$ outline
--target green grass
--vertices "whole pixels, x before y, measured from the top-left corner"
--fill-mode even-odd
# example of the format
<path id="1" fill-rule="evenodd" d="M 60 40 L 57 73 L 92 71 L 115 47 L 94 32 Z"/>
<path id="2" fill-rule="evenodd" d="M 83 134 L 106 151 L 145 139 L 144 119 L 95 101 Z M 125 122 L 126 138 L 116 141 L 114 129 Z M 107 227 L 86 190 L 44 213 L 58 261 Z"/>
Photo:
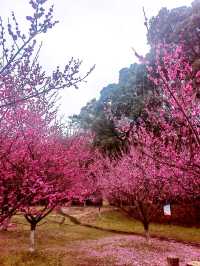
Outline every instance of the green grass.
<path id="1" fill-rule="evenodd" d="M 93 239 L 98 239 L 114 235 L 114 233 L 109 232 L 72 224 L 67 218 L 63 225 L 58 225 L 62 218 L 60 215 L 50 214 L 38 227 L 36 232 L 37 246 L 37 252 L 32 254 L 28 252 L 29 244 L 29 226 L 23 216 L 18 215 L 13 218 L 13 222 L 17 224 L 16 229 L 11 229 L 6 232 L 0 232 L 0 266 L 74 266 L 82 265 L 86 266 L 95 265 L 111 265 L 104 262 L 106 261 L 97 261 L 93 258 L 88 257 L 83 254 L 81 254 L 77 248 L 73 248 L 78 242 Z M 143 233 L 143 228 L 140 222 L 129 218 L 116 210 L 104 209 L 100 218 L 94 209 L 87 208 L 86 213 L 87 215 L 80 219 L 84 222 L 104 228 L 134 233 Z M 189 228 L 177 226 L 152 224 L 150 227 L 150 233 L 158 236 L 162 236 L 195 243 L 200 243 L 200 228 Z M 78 215 L 78 209 L 74 212 Z M 85 211 L 80 210 L 81 214 Z M 73 210 L 71 210 L 71 214 L 73 214 Z"/>
<path id="2" fill-rule="evenodd" d="M 121 213 L 117 211 L 110 211 L 108 212 L 103 212 L 100 219 L 97 215 L 95 220 L 93 220 L 92 224 L 100 227 L 108 229 L 112 229 L 126 232 L 143 234 L 144 230 L 142 224 L 138 221 L 132 218 L 130 218 Z M 171 238 L 175 239 L 179 241 L 183 241 L 200 244 L 200 228 L 192 227 L 187 227 L 171 225 L 163 224 L 150 224 L 150 234 L 153 235 L 163 237 Z"/>

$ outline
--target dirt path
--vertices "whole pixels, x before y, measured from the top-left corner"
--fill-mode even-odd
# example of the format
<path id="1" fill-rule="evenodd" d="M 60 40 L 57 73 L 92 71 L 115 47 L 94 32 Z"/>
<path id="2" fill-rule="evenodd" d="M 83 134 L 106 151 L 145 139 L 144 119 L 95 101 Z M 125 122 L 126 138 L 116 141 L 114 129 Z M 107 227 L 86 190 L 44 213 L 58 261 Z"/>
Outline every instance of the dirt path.
<path id="1" fill-rule="evenodd" d="M 154 239 L 152 239 L 150 243 L 147 243 L 143 237 L 137 236 L 117 236 L 107 237 L 97 240 L 75 241 L 71 248 L 71 252 L 76 251 L 76 256 L 80 256 L 80 260 L 82 257 L 82 263 L 77 265 L 97 265 L 128 266 L 167 266 L 166 259 L 169 256 L 175 256 L 180 258 L 180 266 L 186 265 L 186 263 L 192 260 L 200 260 L 200 248 L 171 241 L 165 241 Z"/>

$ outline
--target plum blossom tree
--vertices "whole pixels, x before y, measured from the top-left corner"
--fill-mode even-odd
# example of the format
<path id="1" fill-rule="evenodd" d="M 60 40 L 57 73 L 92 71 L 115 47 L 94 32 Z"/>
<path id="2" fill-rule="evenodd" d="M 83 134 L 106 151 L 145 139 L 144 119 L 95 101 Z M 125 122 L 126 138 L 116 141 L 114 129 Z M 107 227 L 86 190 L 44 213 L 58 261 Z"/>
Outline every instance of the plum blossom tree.
<path id="1" fill-rule="evenodd" d="M 132 217 L 137 213 L 137 216 L 142 223 L 144 227 L 146 238 L 149 239 L 149 224 L 154 216 L 157 215 L 156 209 L 160 209 L 164 204 L 169 202 L 172 203 L 193 202 L 199 198 L 199 179 L 195 172 L 183 165 L 180 159 L 182 156 L 187 155 L 185 151 L 181 153 L 174 149 L 172 144 L 165 145 L 163 139 L 154 135 L 155 133 L 148 130 L 140 125 L 140 128 L 133 128 L 134 132 L 133 132 L 130 149 L 128 153 L 124 153 L 122 157 L 117 161 L 111 161 L 108 159 L 105 160 L 105 170 L 100 177 L 99 182 L 101 186 L 104 197 L 108 199 L 111 203 L 115 204 Z"/>
<path id="2" fill-rule="evenodd" d="M 73 58 L 66 64 L 62 72 L 58 66 L 52 75 L 47 75 L 38 62 L 38 58 L 41 46 L 37 50 L 36 43 L 36 37 L 40 34 L 45 33 L 58 23 L 53 18 L 53 5 L 46 9 L 47 0 L 31 0 L 30 4 L 33 10 L 33 14 L 25 18 L 31 24 L 27 33 L 22 33 L 13 11 L 12 17 L 8 22 L 7 29 L 4 25 L 2 18 L 0 18 L 0 48 L 1 52 L 0 69 L 0 137 L 1 141 L 0 146 L 1 161 L 0 194 L 0 224 L 5 223 L 18 210 L 24 206 L 28 206 L 25 200 L 25 194 L 29 198 L 28 194 L 23 191 L 22 184 L 29 184 L 35 192 L 35 196 L 31 195 L 29 200 L 31 204 L 35 204 L 37 192 L 44 196 L 49 193 L 44 182 L 42 190 L 40 181 L 43 175 L 39 172 L 49 169 L 54 169 L 47 164 L 57 164 L 57 172 L 62 171 L 59 175 L 63 177 L 64 173 L 59 167 L 59 162 L 61 155 L 61 145 L 54 135 L 58 134 L 55 130 L 56 126 L 54 122 L 56 111 L 56 98 L 59 90 L 69 87 L 73 87 L 78 88 L 79 83 L 83 81 L 89 75 L 93 68 L 91 68 L 85 75 L 80 75 L 80 69 L 82 62 Z M 47 146 L 55 156 L 50 160 L 47 155 L 43 154 L 44 150 L 48 153 Z M 33 165 L 37 163 L 40 170 L 36 171 L 37 167 Z M 33 179 L 28 181 L 24 182 L 28 177 Z M 53 181 L 48 181 L 48 186 L 52 182 L 53 187 Z"/>
<path id="3" fill-rule="evenodd" d="M 2 175 L 0 208 L 2 213 L 1 218 L 4 219 L 4 211 L 7 218 L 17 211 L 22 212 L 29 223 L 31 228 L 31 245 L 30 250 L 35 251 L 35 232 L 37 224 L 49 214 L 52 210 L 76 199 L 82 202 L 91 190 L 85 183 L 89 184 L 90 169 L 88 165 L 94 160 L 94 154 L 90 148 L 88 136 L 74 136 L 70 138 L 62 137 L 58 125 L 54 124 L 55 114 L 42 108 L 41 102 L 40 105 L 32 100 L 32 105 L 27 106 L 26 111 L 18 106 L 15 109 L 14 116 L 15 127 L 12 127 L 12 133 L 10 137 L 13 142 L 12 147 L 9 153 L 4 152 L 5 156 L 1 162 L 1 172 L 5 174 Z"/>
<path id="4" fill-rule="evenodd" d="M 187 58 L 184 54 L 181 46 L 174 47 L 167 45 L 159 45 L 157 49 L 156 76 L 152 74 L 152 67 L 149 67 L 150 74 L 149 78 L 154 82 L 158 89 L 158 93 L 162 94 L 163 102 L 156 113 L 149 109 L 149 116 L 153 123 L 157 123 L 160 127 L 160 135 L 164 145 L 160 146 L 163 147 L 161 152 L 161 147 L 159 157 L 164 159 L 164 161 L 170 163 L 173 161 L 176 168 L 183 169 L 187 172 L 189 176 L 193 175 L 197 188 L 200 189 L 199 184 L 199 158 L 200 136 L 200 124 L 199 115 L 200 111 L 199 90 L 199 70 L 193 74 L 192 66 L 188 62 Z"/>
<path id="5" fill-rule="evenodd" d="M 137 210 L 145 230 L 148 238 L 148 229 L 151 218 L 151 206 L 162 204 L 166 202 L 193 202 L 199 200 L 200 187 L 199 148 L 200 124 L 199 115 L 200 111 L 199 92 L 199 71 L 193 75 L 193 70 L 187 58 L 184 54 L 181 46 L 158 45 L 156 49 L 156 65 L 147 65 L 149 72 L 149 78 L 156 86 L 154 93 L 162 100 L 156 107 L 151 104 L 151 99 L 146 104 L 146 114 L 139 119 L 135 125 L 131 124 L 130 147 L 129 152 L 124 154 L 120 160 L 108 162 L 107 172 L 101 178 L 102 187 L 105 194 L 110 200 L 116 202 L 123 207 L 123 203 L 130 206 L 134 205 Z M 130 130 L 130 125 L 126 131 Z"/>
<path id="6" fill-rule="evenodd" d="M 138 218 L 143 224 L 147 240 L 149 240 L 149 224 L 155 213 L 155 206 L 160 207 L 170 195 L 169 186 L 169 175 L 164 170 L 161 164 L 157 163 L 152 157 L 145 155 L 142 149 L 132 144 L 128 153 L 124 153 L 122 157 L 117 161 L 109 161 L 107 158 L 107 169 L 106 174 L 103 173 L 100 180 L 104 197 L 127 213 L 130 217 L 134 217 L 134 213 L 137 213 Z M 143 140 L 147 144 L 150 139 L 149 134 L 146 134 Z M 172 180 L 170 180 L 172 185 Z"/>
<path id="7" fill-rule="evenodd" d="M 199 118 L 200 105 L 199 98 L 199 72 L 196 68 L 194 69 L 187 55 L 184 53 L 185 49 L 182 45 L 160 43 L 160 44 L 154 47 L 155 53 L 155 64 L 146 60 L 146 64 L 149 72 L 149 78 L 155 85 L 155 89 L 154 94 L 160 98 L 160 102 L 156 107 L 151 105 L 151 101 L 148 102 L 146 108 L 146 115 L 143 119 L 142 123 L 151 131 L 155 133 L 161 142 L 157 147 L 157 160 L 164 163 L 172 166 L 181 171 L 187 172 L 188 176 L 192 176 L 197 190 L 199 189 L 199 147 L 200 143 Z M 191 190 L 189 194 L 198 197 L 196 193 L 192 192 L 193 188 L 191 185 Z"/>
<path id="8" fill-rule="evenodd" d="M 46 95 L 53 90 L 54 92 L 67 87 L 73 87 L 78 88 L 78 84 L 88 76 L 92 69 L 88 71 L 85 75 L 80 76 L 80 67 L 82 62 L 73 58 L 66 64 L 62 72 L 58 66 L 49 77 L 38 63 L 38 58 L 41 46 L 37 49 L 36 42 L 36 37 L 41 34 L 43 34 L 56 25 L 59 21 L 54 21 L 53 16 L 53 4 L 47 11 L 45 6 L 48 0 L 31 0 L 30 4 L 33 10 L 33 14 L 29 16 L 26 16 L 26 20 L 30 23 L 29 29 L 27 33 L 22 33 L 14 12 L 12 13 L 12 17 L 7 26 L 7 31 L 4 25 L 2 18 L 0 18 L 0 46 L 1 50 L 0 73 L 1 102 L 0 106 L 1 108 L 10 106 L 33 97 L 39 97 L 41 94 Z"/>

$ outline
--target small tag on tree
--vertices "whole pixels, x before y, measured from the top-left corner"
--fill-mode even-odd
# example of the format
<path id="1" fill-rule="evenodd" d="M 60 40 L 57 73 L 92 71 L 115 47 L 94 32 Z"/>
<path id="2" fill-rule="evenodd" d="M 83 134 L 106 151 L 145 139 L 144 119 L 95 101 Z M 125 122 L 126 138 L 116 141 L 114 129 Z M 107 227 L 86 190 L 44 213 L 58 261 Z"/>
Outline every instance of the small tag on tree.
<path id="1" fill-rule="evenodd" d="M 171 216 L 171 208 L 170 204 L 167 204 L 163 206 L 164 214 L 166 216 Z"/>

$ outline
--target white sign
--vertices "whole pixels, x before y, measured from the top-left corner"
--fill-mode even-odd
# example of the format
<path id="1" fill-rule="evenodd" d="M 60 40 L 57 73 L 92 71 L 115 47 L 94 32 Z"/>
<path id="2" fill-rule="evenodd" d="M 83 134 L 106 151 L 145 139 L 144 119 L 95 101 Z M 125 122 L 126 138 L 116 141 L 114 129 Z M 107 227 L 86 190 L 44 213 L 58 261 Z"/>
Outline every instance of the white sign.
<path id="1" fill-rule="evenodd" d="M 164 215 L 169 216 L 171 216 L 171 209 L 170 204 L 166 204 L 166 206 L 165 204 L 163 208 L 164 212 Z"/>

